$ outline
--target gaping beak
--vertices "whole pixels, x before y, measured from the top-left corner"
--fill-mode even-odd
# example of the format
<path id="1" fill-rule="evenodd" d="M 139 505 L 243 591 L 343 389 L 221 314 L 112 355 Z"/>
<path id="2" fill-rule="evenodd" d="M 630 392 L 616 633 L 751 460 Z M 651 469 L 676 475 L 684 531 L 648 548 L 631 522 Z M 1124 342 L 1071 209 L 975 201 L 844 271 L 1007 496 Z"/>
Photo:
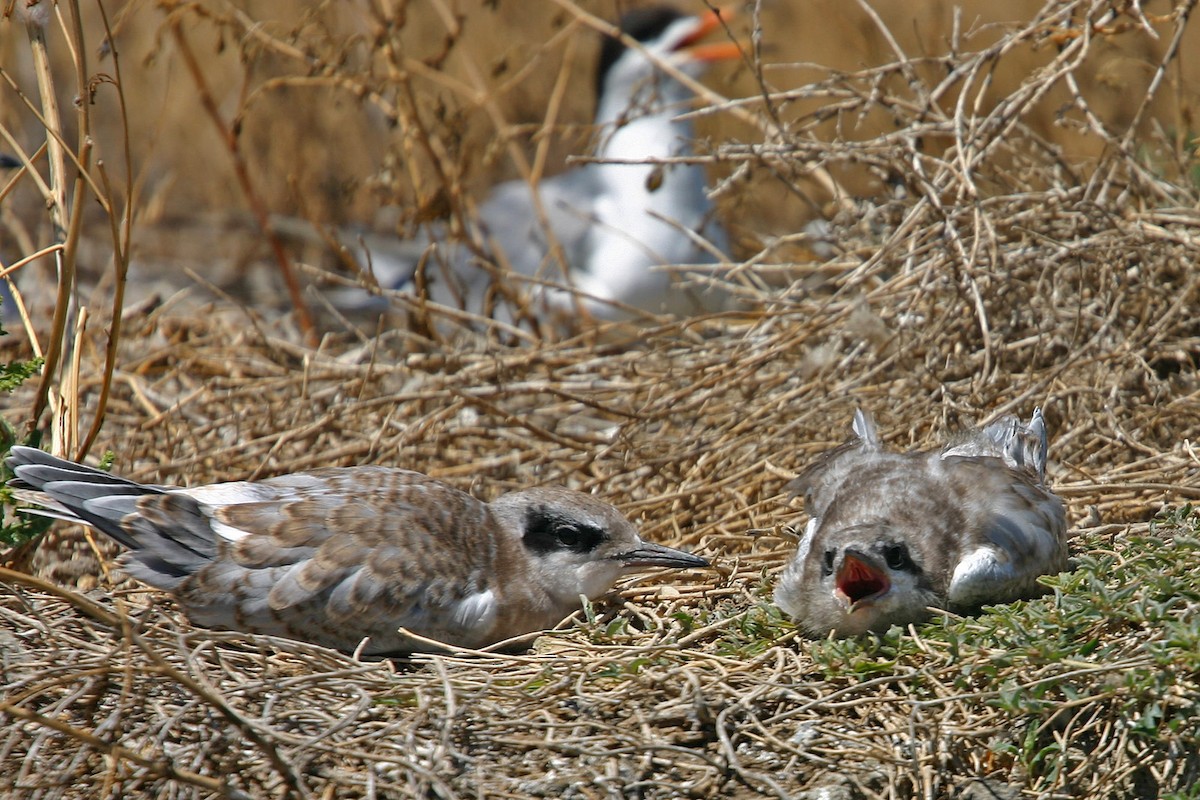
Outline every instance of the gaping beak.
<path id="1" fill-rule="evenodd" d="M 700 568 L 709 567 L 710 563 L 704 558 L 679 550 L 648 542 L 642 542 L 635 548 L 611 557 L 620 562 L 624 568 L 631 569 L 643 567 L 659 567 L 683 569 L 688 568 Z"/>
<path id="2" fill-rule="evenodd" d="M 873 557 L 848 547 L 844 554 L 836 575 L 835 596 L 850 614 L 864 605 L 868 605 L 887 593 L 890 588 L 890 581 L 885 571 L 875 565 Z"/>
<path id="3" fill-rule="evenodd" d="M 707 63 L 740 59 L 742 55 L 742 48 L 737 42 L 731 41 L 717 42 L 699 45 L 695 43 L 722 27 L 722 20 L 727 21 L 734 17 L 736 13 L 732 7 L 715 9 L 697 16 L 698 24 L 696 30 L 676 45 L 673 51 L 678 52 L 685 51 L 688 58 L 692 60 Z"/>

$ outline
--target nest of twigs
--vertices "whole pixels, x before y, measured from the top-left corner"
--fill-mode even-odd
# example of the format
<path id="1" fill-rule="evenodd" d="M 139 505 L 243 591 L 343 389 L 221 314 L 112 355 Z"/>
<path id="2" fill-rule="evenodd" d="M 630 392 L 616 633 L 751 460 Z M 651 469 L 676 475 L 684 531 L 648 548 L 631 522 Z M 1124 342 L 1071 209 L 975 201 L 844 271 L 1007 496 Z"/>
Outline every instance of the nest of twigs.
<path id="1" fill-rule="evenodd" d="M 893 61 L 743 103 L 743 113 L 763 114 L 766 145 L 721 145 L 714 157 L 738 170 L 763 169 L 788 182 L 806 165 L 863 170 L 894 182 L 886 198 L 840 205 L 808 260 L 780 262 L 780 240 L 735 266 L 692 280 L 723 284 L 736 310 L 706 317 L 590 327 L 571 336 L 506 338 L 472 325 L 432 339 L 402 327 L 369 337 L 331 335 L 313 348 L 285 321 L 144 307 L 125 319 L 99 444 L 116 452 L 115 470 L 144 481 L 203 483 L 337 465 L 382 463 L 422 470 L 487 499 L 517 487 L 551 482 L 602 495 L 638 523 L 644 537 L 710 556 L 717 570 L 641 578 L 538 638 L 524 655 L 417 656 L 406 662 L 365 662 L 293 641 L 192 628 L 166 596 L 106 580 L 89 594 L 8 572 L 0 599 L 0 667 L 4 668 L 0 785 L 29 797 L 772 796 L 783 797 L 1152 796 L 1190 789 L 1198 775 L 1199 664 L 1187 655 L 1200 587 L 1192 570 L 1166 588 L 1129 575 L 1153 547 L 1141 538 L 1157 513 L 1200 497 L 1199 439 L 1200 200 L 1191 153 L 1146 116 L 1115 127 L 1095 116 L 1073 82 L 1111 35 L 1141 36 L 1154 54 L 1143 112 L 1169 90 L 1192 3 L 1182 1 L 1151 20 L 1134 5 L 1053 3 L 985 47 Z M 854 643 L 801 641 L 769 602 L 776 575 L 795 548 L 789 529 L 805 518 L 783 484 L 814 455 L 845 438 L 855 406 L 869 408 L 894 447 L 928 447 L 961 428 L 1043 406 L 1051 433 L 1051 483 L 1069 506 L 1079 573 L 1041 600 Z M 1091 161 L 1074 161 L 1027 121 L 1065 87 L 1075 98 L 1060 117 L 1095 146 Z M 1023 75 L 1006 96 L 975 102 L 1011 50 L 1046 46 L 1045 68 Z M 818 138 L 809 132 L 832 114 L 845 124 L 881 109 L 895 118 L 895 130 L 872 136 Z M 93 410 L 105 379 L 101 368 L 81 371 L 73 402 Z M 106 341 L 94 325 L 79 341 L 82 362 L 102 365 Z M 789 103 L 816 98 L 825 109 L 776 126 Z M 1165 610 L 1129 615 L 1158 590 Z M 1180 552 L 1190 554 L 1186 515 L 1178 515 Z M 1145 574 L 1173 575 L 1166 555 Z"/>

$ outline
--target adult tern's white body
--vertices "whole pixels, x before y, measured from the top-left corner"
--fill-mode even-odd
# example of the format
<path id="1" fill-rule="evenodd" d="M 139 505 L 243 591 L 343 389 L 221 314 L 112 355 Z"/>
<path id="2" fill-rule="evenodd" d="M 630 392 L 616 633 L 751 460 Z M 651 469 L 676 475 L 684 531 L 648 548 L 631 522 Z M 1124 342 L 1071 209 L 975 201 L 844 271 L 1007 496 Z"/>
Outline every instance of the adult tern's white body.
<path id="1" fill-rule="evenodd" d="M 439 229 L 420 239 L 400 242 L 373 235 L 348 244 L 381 287 L 411 291 L 420 284 L 435 302 L 503 318 L 510 314 L 495 304 L 496 298 L 514 296 L 493 291 L 496 279 L 523 275 L 508 285 L 530 300 L 534 311 L 569 314 L 578 306 L 602 320 L 628 316 L 627 306 L 654 312 L 693 313 L 709 306 L 699 291 L 680 290 L 665 265 L 716 263 L 727 248 L 725 233 L 713 218 L 703 165 L 671 161 L 690 154 L 694 131 L 690 120 L 680 119 L 692 98 L 691 91 L 661 70 L 648 53 L 690 75 L 697 76 L 712 62 L 732 58 L 738 53 L 735 43 L 693 45 L 720 24 L 717 15 L 686 16 L 665 7 L 636 10 L 622 18 L 621 29 L 642 44 L 644 52 L 607 38 L 602 49 L 598 76 L 596 161 L 540 181 L 535 189 L 522 179 L 498 184 L 480 207 L 467 243 L 443 239 Z M 339 293 L 335 302 L 352 306 L 365 300 L 364 293 Z M 569 273 L 564 277 L 553 244 L 559 245 Z M 419 264 L 423 278 L 413 280 Z"/>

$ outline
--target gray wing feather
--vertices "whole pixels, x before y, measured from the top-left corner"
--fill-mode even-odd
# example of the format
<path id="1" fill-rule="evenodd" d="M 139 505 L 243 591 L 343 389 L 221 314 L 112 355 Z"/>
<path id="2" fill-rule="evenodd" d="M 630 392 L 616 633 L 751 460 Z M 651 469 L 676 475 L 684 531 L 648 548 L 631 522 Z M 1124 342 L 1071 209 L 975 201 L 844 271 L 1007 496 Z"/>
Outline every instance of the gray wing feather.
<path id="1" fill-rule="evenodd" d="M 1023 424 L 1015 415 L 1007 415 L 979 430 L 970 433 L 947 444 L 942 453 L 942 458 L 990 456 L 1003 459 L 1009 467 L 1033 474 L 1039 482 L 1044 482 L 1048 448 L 1048 437 L 1041 408 L 1036 408 L 1028 424 Z"/>
<path id="2" fill-rule="evenodd" d="M 544 227 L 530 185 L 524 180 L 509 180 L 494 187 L 473 221 L 468 235 L 474 243 L 451 240 L 443 224 L 431 224 L 424 233 L 407 240 L 373 234 L 339 235 L 342 244 L 385 290 L 414 291 L 417 268 L 423 264 L 431 301 L 480 313 L 486 304 L 495 273 L 477 260 L 478 253 L 492 253 L 500 267 L 509 267 L 514 273 L 561 282 L 565 279 L 559 264 L 549 257 L 551 236 L 562 248 L 569 264 L 582 267 L 584 248 L 594 220 L 585 212 L 599 190 L 586 167 L 542 180 L 536 188 L 546 223 Z M 338 289 L 326 293 L 337 306 L 350 310 L 363 310 L 384 305 L 384 300 L 357 289 Z"/>
<path id="3" fill-rule="evenodd" d="M 851 428 L 858 437 L 860 449 L 870 451 L 882 451 L 882 445 L 872 414 L 858 407 L 855 412 Z"/>
<path id="4" fill-rule="evenodd" d="M 981 536 L 974 546 L 964 551 L 953 572 L 947 594 L 951 604 L 958 607 L 970 607 L 989 602 L 1003 602 L 1040 593 L 1037 577 L 1062 571 L 1067 565 L 1065 508 L 1061 500 L 1048 490 L 1032 481 L 1028 472 L 992 461 L 956 460 L 954 467 L 963 486 L 970 486 L 974 491 L 963 490 L 969 508 L 978 516 Z"/>
<path id="5" fill-rule="evenodd" d="M 16 491 L 18 498 L 43 506 L 41 510 L 28 510 L 32 513 L 89 525 L 105 533 L 127 549 L 137 546 L 119 524 L 119 519 L 88 511 L 87 504 L 101 498 L 113 496 L 135 497 L 150 492 L 162 491 L 154 487 L 144 486 L 97 469 L 67 461 L 35 448 L 14 445 L 6 462 L 16 477 L 8 484 Z"/>
<path id="6" fill-rule="evenodd" d="M 216 555 L 216 545 L 209 521 L 199 503 L 177 492 L 142 484 L 93 468 L 60 459 L 37 449 L 18 446 L 12 449 L 8 462 L 16 477 L 12 483 L 19 497 L 46 507 L 30 512 L 92 526 L 129 550 L 122 558 L 123 568 L 133 577 L 157 588 L 172 590 L 192 573 L 210 563 Z"/>

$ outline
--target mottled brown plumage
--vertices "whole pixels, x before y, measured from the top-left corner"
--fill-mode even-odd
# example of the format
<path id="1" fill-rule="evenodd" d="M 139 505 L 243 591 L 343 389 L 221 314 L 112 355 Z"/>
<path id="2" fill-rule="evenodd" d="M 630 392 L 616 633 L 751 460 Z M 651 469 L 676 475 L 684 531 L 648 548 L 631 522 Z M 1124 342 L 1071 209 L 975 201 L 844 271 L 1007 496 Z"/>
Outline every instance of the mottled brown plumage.
<path id="1" fill-rule="evenodd" d="M 254 482 L 234 482 L 185 489 L 142 485 L 29 448 L 15 447 L 9 459 L 19 497 L 44 507 L 34 512 L 91 525 L 129 549 L 120 563 L 132 577 L 172 593 L 193 621 L 204 626 L 285 636 L 345 650 L 377 654 L 409 652 L 423 648 L 398 628 L 457 646 L 477 648 L 554 625 L 580 606 L 580 595 L 593 599 L 608 591 L 619 576 L 648 565 L 681 568 L 708 565 L 703 558 L 642 541 L 631 524 L 612 506 L 587 495 L 559 488 L 536 488 L 507 494 L 488 504 L 418 472 L 374 466 L 322 469 Z"/>

